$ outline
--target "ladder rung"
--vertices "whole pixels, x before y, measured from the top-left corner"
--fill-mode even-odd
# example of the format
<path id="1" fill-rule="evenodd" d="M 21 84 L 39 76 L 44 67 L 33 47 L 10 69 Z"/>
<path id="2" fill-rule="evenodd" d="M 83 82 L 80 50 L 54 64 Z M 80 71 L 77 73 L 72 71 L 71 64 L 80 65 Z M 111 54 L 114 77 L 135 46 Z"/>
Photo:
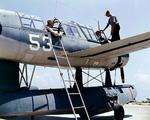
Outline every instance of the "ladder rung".
<path id="1" fill-rule="evenodd" d="M 69 93 L 69 95 L 80 95 L 80 93 Z"/>
<path id="2" fill-rule="evenodd" d="M 83 106 L 77 106 L 79 107 L 74 107 L 74 109 L 81 109 L 86 107 Z"/>
<path id="3" fill-rule="evenodd" d="M 68 59 L 66 57 L 58 56 L 57 57 L 57 58 L 66 59 Z"/>
<path id="4" fill-rule="evenodd" d="M 63 48 L 59 46 L 53 45 L 54 48 L 58 48 L 63 49 Z"/>

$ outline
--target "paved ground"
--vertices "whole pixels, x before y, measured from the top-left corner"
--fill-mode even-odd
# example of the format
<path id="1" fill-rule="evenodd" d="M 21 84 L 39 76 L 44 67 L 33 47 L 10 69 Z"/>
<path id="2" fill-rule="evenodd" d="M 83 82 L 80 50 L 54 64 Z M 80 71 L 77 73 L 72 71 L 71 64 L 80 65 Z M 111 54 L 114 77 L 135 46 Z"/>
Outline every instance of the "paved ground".
<path id="1" fill-rule="evenodd" d="M 150 106 L 136 105 L 127 105 L 123 108 L 125 108 L 126 115 L 124 120 L 150 120 Z M 74 120 L 73 116 L 71 115 L 63 115 L 59 116 L 43 116 L 35 117 L 35 119 L 33 120 Z M 94 120 L 114 120 L 113 116 L 113 112 L 109 112 L 109 113 L 102 114 L 97 116 L 91 119 Z M 6 119 L 9 120 L 31 120 L 31 118 L 27 117 L 25 118 L 20 118 Z M 2 119 L 0 119 L 0 120 L 4 120 Z"/>

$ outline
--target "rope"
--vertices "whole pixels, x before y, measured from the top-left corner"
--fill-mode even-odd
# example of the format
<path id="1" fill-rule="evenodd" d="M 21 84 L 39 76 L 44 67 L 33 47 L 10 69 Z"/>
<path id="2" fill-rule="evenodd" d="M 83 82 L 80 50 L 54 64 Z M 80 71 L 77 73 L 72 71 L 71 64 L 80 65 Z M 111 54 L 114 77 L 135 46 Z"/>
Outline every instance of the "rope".
<path id="1" fill-rule="evenodd" d="M 58 1 L 59 0 L 56 0 L 55 10 L 54 13 L 54 17 L 56 17 L 57 13 Z"/>

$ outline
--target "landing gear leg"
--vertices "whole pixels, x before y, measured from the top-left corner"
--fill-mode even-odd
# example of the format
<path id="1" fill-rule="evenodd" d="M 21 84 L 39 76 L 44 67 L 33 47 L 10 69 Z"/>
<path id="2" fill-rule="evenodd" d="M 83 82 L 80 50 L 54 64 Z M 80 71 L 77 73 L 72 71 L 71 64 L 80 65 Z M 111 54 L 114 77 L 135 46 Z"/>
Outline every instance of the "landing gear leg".
<path id="1" fill-rule="evenodd" d="M 106 73 L 105 83 L 105 87 L 112 87 L 112 82 L 111 78 L 110 71 L 109 69 L 105 69 Z"/>
<path id="2" fill-rule="evenodd" d="M 119 105 L 115 105 L 117 106 L 114 106 L 114 116 L 115 120 L 123 120 L 123 119 L 125 115 L 124 109 L 123 106 Z"/>
<path id="3" fill-rule="evenodd" d="M 79 87 L 80 91 L 83 87 L 83 83 L 82 74 L 82 68 L 81 67 L 77 67 L 76 70 L 75 78 Z M 74 87 L 75 89 L 75 86 Z M 77 89 L 77 88 L 76 87 L 76 89 Z"/>

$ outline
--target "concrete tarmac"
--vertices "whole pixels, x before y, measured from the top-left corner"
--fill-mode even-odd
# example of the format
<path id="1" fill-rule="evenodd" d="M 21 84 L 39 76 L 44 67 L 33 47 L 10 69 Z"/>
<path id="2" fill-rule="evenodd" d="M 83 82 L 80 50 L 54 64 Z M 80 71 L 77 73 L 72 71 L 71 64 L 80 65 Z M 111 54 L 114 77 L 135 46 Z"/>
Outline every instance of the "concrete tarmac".
<path id="1" fill-rule="evenodd" d="M 129 105 L 131 104 L 127 105 L 124 106 L 125 110 L 125 115 L 126 113 L 124 120 L 150 120 L 150 106 L 142 105 Z M 54 116 L 50 115 L 52 116 L 38 116 L 33 118 L 29 117 L 26 117 L 12 118 L 6 120 L 75 120 L 73 115 L 60 115 Z M 110 113 L 106 113 L 98 115 L 92 118 L 91 120 L 114 120 L 113 113 L 114 112 L 108 112 Z M 0 119 L 0 120 L 4 120 L 5 119 Z"/>

